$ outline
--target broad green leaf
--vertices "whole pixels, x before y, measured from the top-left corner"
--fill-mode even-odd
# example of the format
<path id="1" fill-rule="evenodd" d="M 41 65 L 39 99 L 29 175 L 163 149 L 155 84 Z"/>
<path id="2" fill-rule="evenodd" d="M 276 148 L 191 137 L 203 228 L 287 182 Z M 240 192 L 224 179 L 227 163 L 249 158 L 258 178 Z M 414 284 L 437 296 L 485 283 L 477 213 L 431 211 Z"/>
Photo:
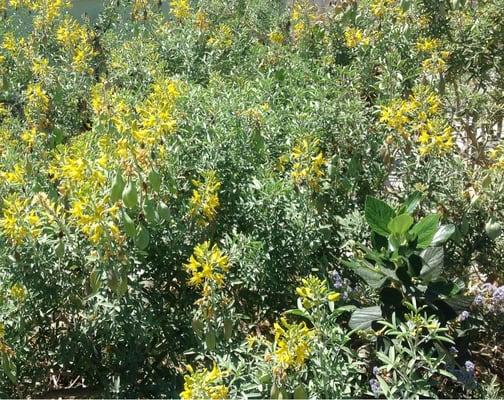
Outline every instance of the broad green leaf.
<path id="1" fill-rule="evenodd" d="M 367 284 L 373 288 L 377 288 L 381 287 L 387 278 L 387 276 L 377 269 L 372 266 L 368 266 L 363 263 L 358 263 L 352 267 L 353 271 L 363 279 Z"/>
<path id="2" fill-rule="evenodd" d="M 388 228 L 389 223 L 395 214 L 394 210 L 388 205 L 384 202 L 376 198 L 367 195 L 365 205 L 365 218 L 372 230 L 379 234 L 383 236 L 388 236 L 390 232 Z"/>
<path id="3" fill-rule="evenodd" d="M 440 245 L 446 242 L 452 236 L 455 231 L 455 226 L 451 224 L 447 225 L 444 225 L 440 226 L 433 238 L 432 241 L 431 246 L 435 247 Z"/>
<path id="4" fill-rule="evenodd" d="M 408 214 L 402 214 L 395 217 L 388 223 L 387 228 L 391 234 L 396 234 L 401 236 L 405 234 L 414 223 L 414 219 Z"/>
<path id="5" fill-rule="evenodd" d="M 419 204 L 422 198 L 422 193 L 418 191 L 415 191 L 406 199 L 403 206 L 404 206 L 404 211 L 409 214 L 412 214 L 415 210 Z"/>
<path id="6" fill-rule="evenodd" d="M 409 233 L 417 237 L 417 248 L 422 249 L 429 247 L 438 229 L 439 220 L 439 216 L 436 214 L 432 214 L 423 218 L 416 224 L 413 227 Z"/>
<path id="7" fill-rule="evenodd" d="M 371 323 L 382 318 L 382 312 L 380 306 L 370 306 L 372 307 L 367 307 L 355 310 L 352 314 L 351 319 L 350 317 L 349 325 L 351 329 L 367 329 L 371 327 Z"/>
<path id="8" fill-rule="evenodd" d="M 420 253 L 420 257 L 424 260 L 424 264 L 420 272 L 420 277 L 426 282 L 432 282 L 438 280 L 440 277 L 442 272 L 444 252 L 442 247 L 430 247 Z"/>

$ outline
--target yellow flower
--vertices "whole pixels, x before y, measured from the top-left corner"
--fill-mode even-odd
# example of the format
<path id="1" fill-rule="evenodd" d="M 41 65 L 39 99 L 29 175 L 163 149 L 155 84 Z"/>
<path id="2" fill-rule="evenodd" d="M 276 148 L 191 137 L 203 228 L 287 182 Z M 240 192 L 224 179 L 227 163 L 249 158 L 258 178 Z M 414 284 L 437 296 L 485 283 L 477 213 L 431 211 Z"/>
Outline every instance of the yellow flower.
<path id="1" fill-rule="evenodd" d="M 449 151 L 453 148 L 453 130 L 446 122 L 442 116 L 442 103 L 440 97 L 428 87 L 423 85 L 418 85 L 414 89 L 412 94 L 405 100 L 399 99 L 393 100 L 387 105 L 380 107 L 380 121 L 401 134 L 404 138 L 408 139 L 411 134 L 415 135 L 420 155 L 437 154 L 443 154 Z"/>
<path id="2" fill-rule="evenodd" d="M 189 205 L 190 206 L 189 215 L 197 220 L 198 224 L 205 226 L 216 217 L 216 210 L 220 203 L 218 195 L 218 191 L 221 185 L 216 176 L 216 171 L 210 170 L 203 173 L 203 181 L 197 180 L 193 180 L 193 185 L 197 188 L 193 190 Z"/>
<path id="3" fill-rule="evenodd" d="M 438 39 L 434 38 L 420 38 L 416 43 L 415 47 L 416 47 L 417 51 L 421 52 L 430 53 L 437 49 L 439 47 L 440 43 Z"/>
<path id="4" fill-rule="evenodd" d="M 233 42 L 233 33 L 231 29 L 228 25 L 220 24 L 216 32 L 208 39 L 207 44 L 212 47 L 222 50 L 228 49 L 232 46 Z"/>
<path id="5" fill-rule="evenodd" d="M 46 91 L 42 87 L 41 83 L 30 83 L 25 91 L 26 103 L 25 110 L 25 114 L 28 120 L 34 119 L 38 116 L 43 115 L 48 111 L 49 105 L 49 98 Z"/>
<path id="6" fill-rule="evenodd" d="M 296 288 L 296 292 L 301 299 L 304 309 L 310 309 L 324 304 L 328 301 L 338 301 L 340 297 L 339 293 L 329 291 L 326 281 L 310 274 L 308 277 L 301 279 L 302 286 Z"/>
<path id="7" fill-rule="evenodd" d="M 201 31 L 205 31 L 209 28 L 209 24 L 206 13 L 200 10 L 198 10 L 195 16 L 195 24 L 197 28 Z"/>
<path id="8" fill-rule="evenodd" d="M 21 244 L 26 237 L 29 236 L 30 232 L 28 228 L 24 223 L 24 218 L 26 214 L 26 208 L 28 207 L 29 201 L 20 197 L 18 194 L 13 194 L 4 199 L 3 215 L 0 219 L 0 226 L 2 234 L 10 240 L 13 244 L 17 245 Z"/>
<path id="9" fill-rule="evenodd" d="M 18 184 L 19 185 L 24 183 L 25 181 L 24 177 L 25 179 L 26 172 L 25 167 L 20 164 L 15 164 L 13 170 L 8 172 L 1 172 L 0 170 L 0 175 L 4 180 L 10 184 L 14 185 Z"/>
<path id="10" fill-rule="evenodd" d="M 319 139 L 315 138 L 305 137 L 299 140 L 292 150 L 290 156 L 290 161 L 293 163 L 291 175 L 293 182 L 297 185 L 301 185 L 305 183 L 312 189 L 317 191 L 320 187 L 320 182 L 325 174 L 324 168 L 327 164 L 327 161 L 318 147 Z"/>
<path id="11" fill-rule="evenodd" d="M 24 301 L 24 300 L 26 296 L 26 290 L 21 284 L 17 283 L 10 288 L 9 293 L 10 291 L 10 296 L 17 301 L 20 302 Z"/>
<path id="12" fill-rule="evenodd" d="M 297 370 L 301 369 L 304 365 L 310 354 L 311 350 L 311 342 L 315 336 L 315 332 L 309 329 L 304 322 L 289 324 L 285 318 L 281 318 L 280 323 L 274 322 L 275 348 L 273 355 L 273 360 L 276 365 L 274 370 L 282 372 L 290 368 Z"/>
<path id="13" fill-rule="evenodd" d="M 191 12 L 188 0 L 171 0 L 170 3 L 170 12 L 174 15 L 177 20 L 181 20 L 185 19 L 189 17 Z"/>
<path id="14" fill-rule="evenodd" d="M 276 30 L 275 31 L 271 31 L 268 35 L 269 39 L 272 43 L 278 44 L 282 44 L 283 43 L 285 39 L 283 34 L 280 31 Z"/>
<path id="15" fill-rule="evenodd" d="M 208 292 L 212 285 L 216 285 L 218 287 L 222 286 L 224 282 L 224 275 L 229 269 L 229 261 L 227 256 L 223 254 L 215 243 L 211 248 L 209 240 L 203 243 L 198 245 L 194 248 L 193 255 L 189 258 L 188 263 L 184 264 L 184 268 L 191 276 L 188 281 L 188 285 L 196 287 L 201 287 Z"/>
<path id="16" fill-rule="evenodd" d="M 223 379 L 226 375 L 215 364 L 210 372 L 206 368 L 200 369 L 195 371 L 190 365 L 186 367 L 189 373 L 184 376 L 184 389 L 180 394 L 181 399 L 213 399 L 211 400 L 227 399 L 229 394 L 229 390 L 223 383 Z"/>
<path id="17" fill-rule="evenodd" d="M 352 48 L 356 47 L 360 45 L 369 45 L 370 39 L 366 37 L 363 31 L 358 28 L 350 27 L 345 29 L 344 34 L 345 43 L 347 47 Z"/>
<path id="18" fill-rule="evenodd" d="M 49 63 L 47 59 L 43 58 L 37 58 L 33 60 L 32 65 L 32 70 L 34 74 L 35 75 L 40 78 L 44 77 L 48 75 L 50 71 Z"/>
<path id="19" fill-rule="evenodd" d="M 383 17 L 393 6 L 397 1 L 398 0 L 373 0 L 370 7 L 372 13 L 377 17 Z"/>

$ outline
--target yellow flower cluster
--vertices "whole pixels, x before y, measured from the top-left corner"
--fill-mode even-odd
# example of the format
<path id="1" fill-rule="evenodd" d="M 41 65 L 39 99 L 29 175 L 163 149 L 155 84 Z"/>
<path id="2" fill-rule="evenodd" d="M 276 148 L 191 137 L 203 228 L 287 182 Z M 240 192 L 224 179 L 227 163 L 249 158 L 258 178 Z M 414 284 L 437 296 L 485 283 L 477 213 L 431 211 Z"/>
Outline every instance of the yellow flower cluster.
<path id="1" fill-rule="evenodd" d="M 488 154 L 488 158 L 490 159 L 492 168 L 499 169 L 504 169 L 504 144 L 501 143 L 494 148 L 489 151 Z"/>
<path id="2" fill-rule="evenodd" d="M 282 44 L 285 40 L 285 38 L 281 31 L 275 30 L 273 31 L 271 31 L 268 35 L 268 37 L 271 43 L 278 44 Z"/>
<path id="3" fill-rule="evenodd" d="M 54 181 L 58 181 L 58 189 L 60 193 L 70 204 L 67 214 L 68 223 L 75 227 L 81 232 L 94 244 L 100 243 L 103 238 L 110 238 L 116 242 L 121 243 L 123 239 L 116 224 L 119 210 L 117 206 L 108 207 L 108 198 L 99 195 L 107 186 L 107 172 L 100 163 L 100 159 L 96 159 L 92 145 L 88 143 L 89 135 L 84 135 L 66 145 L 60 145 L 53 154 L 53 158 L 49 166 L 48 171 Z"/>
<path id="4" fill-rule="evenodd" d="M 427 86 L 420 85 L 415 87 L 413 93 L 405 100 L 400 99 L 394 100 L 387 105 L 381 107 L 380 114 L 380 121 L 396 131 L 406 139 L 410 139 L 411 135 L 414 135 L 419 146 L 419 154 L 424 155 L 435 153 L 442 154 L 451 150 L 453 146 L 453 130 L 442 117 L 442 105 L 440 97 Z"/>
<path id="5" fill-rule="evenodd" d="M 176 84 L 172 80 L 162 80 L 152 85 L 152 91 L 144 102 L 143 102 L 136 107 L 136 111 L 139 116 L 138 122 L 132 125 L 132 135 L 139 143 L 152 145 L 160 141 L 165 135 L 175 132 L 176 128 L 176 121 L 173 115 L 176 99 L 181 95 Z"/>
<path id="6" fill-rule="evenodd" d="M 171 0 L 170 3 L 170 11 L 174 17 L 178 20 L 182 20 L 188 18 L 190 15 L 191 10 L 189 4 L 188 0 Z"/>
<path id="7" fill-rule="evenodd" d="M 207 43 L 210 46 L 217 49 L 224 50 L 228 49 L 232 46 L 233 42 L 233 33 L 231 29 L 228 25 L 224 24 L 220 24 L 217 29 L 208 40 Z"/>
<path id="8" fill-rule="evenodd" d="M 207 16 L 205 12 L 201 10 L 198 10 L 195 15 L 195 24 L 198 30 L 203 31 L 204 31 L 208 30 L 209 26 L 209 24 Z"/>
<path id="9" fill-rule="evenodd" d="M 72 62 L 71 64 L 75 72 L 86 72 L 89 74 L 93 74 L 93 69 L 89 66 L 96 53 L 93 48 L 94 33 L 89 29 L 84 26 L 79 24 L 76 20 L 67 15 L 56 30 L 56 40 L 70 55 Z"/>
<path id="10" fill-rule="evenodd" d="M 12 298 L 18 302 L 21 302 L 25 300 L 26 296 L 26 289 L 21 284 L 17 283 L 16 283 L 9 289 L 9 293 Z"/>
<path id="11" fill-rule="evenodd" d="M 315 332 L 309 329 L 304 322 L 289 324 L 286 319 L 282 317 L 279 322 L 275 322 L 274 326 L 275 342 L 275 349 L 273 353 L 273 358 L 275 365 L 274 370 L 274 374 L 280 377 L 284 376 L 286 370 L 292 368 L 299 371 L 304 365 L 310 354 L 311 350 L 311 342 L 315 336 Z"/>
<path id="12" fill-rule="evenodd" d="M 298 141 L 292 150 L 290 156 L 290 160 L 292 163 L 292 169 L 291 176 L 293 181 L 296 185 L 307 184 L 312 190 L 319 190 L 320 186 L 320 180 L 324 177 L 325 173 L 324 168 L 327 162 L 323 154 L 318 147 L 320 141 L 316 138 L 305 137 Z"/>
<path id="13" fill-rule="evenodd" d="M 31 123 L 40 123 L 44 122 L 46 114 L 49 108 L 49 103 L 50 101 L 46 91 L 42 87 L 41 83 L 32 83 L 27 86 L 25 93 L 26 102 L 24 111 L 26 119 Z"/>
<path id="14" fill-rule="evenodd" d="M 296 292 L 301 299 L 303 307 L 308 310 L 326 303 L 329 301 L 334 302 L 338 301 L 341 297 L 340 293 L 330 291 L 326 281 L 312 275 L 311 275 L 301 280 L 302 286 L 296 288 Z"/>
<path id="15" fill-rule="evenodd" d="M 217 179 L 216 172 L 212 170 L 208 170 L 202 174 L 203 180 L 193 180 L 192 183 L 196 187 L 193 191 L 189 206 L 190 206 L 189 215 L 193 218 L 195 218 L 198 224 L 205 226 L 215 218 L 217 212 L 217 208 L 220 204 L 218 195 L 218 191 L 222 183 Z"/>
<path id="16" fill-rule="evenodd" d="M 211 248 L 209 240 L 203 243 L 195 246 L 193 253 L 189 259 L 187 264 L 184 264 L 184 268 L 191 276 L 188 281 L 188 285 L 196 287 L 202 287 L 203 293 L 206 296 L 210 294 L 213 284 L 220 288 L 224 282 L 224 275 L 229 269 L 229 261 L 227 256 L 223 254 L 215 243 Z"/>
<path id="17" fill-rule="evenodd" d="M 439 39 L 433 38 L 419 38 L 416 43 L 415 47 L 418 52 L 431 53 L 439 48 L 440 44 L 440 43 Z"/>
<path id="18" fill-rule="evenodd" d="M 227 375 L 221 371 L 215 363 L 213 369 L 209 372 L 206 368 L 195 370 L 189 365 L 186 367 L 189 373 L 184 376 L 184 389 L 180 394 L 181 399 L 187 400 L 196 399 L 209 399 L 214 400 L 227 399 L 229 394 L 229 390 L 223 383 L 223 378 Z"/>
<path id="19" fill-rule="evenodd" d="M 370 44 L 370 38 L 366 36 L 364 32 L 361 29 L 353 27 L 347 27 L 344 31 L 344 35 L 345 43 L 348 48 L 354 48 L 361 45 L 365 45 L 366 46 Z"/>
<path id="20" fill-rule="evenodd" d="M 420 53 L 430 56 L 422 61 L 422 70 L 426 73 L 432 74 L 445 72 L 447 68 L 446 62 L 450 55 L 449 51 L 443 51 L 439 50 L 441 44 L 439 39 L 433 38 L 419 38 L 415 46 L 416 51 Z"/>
<path id="21" fill-rule="evenodd" d="M 314 5 L 311 1 L 301 0 L 296 0 L 292 6 L 291 17 L 292 32 L 294 40 L 299 41 L 309 30 L 310 26 L 315 22 L 317 18 L 316 9 Z"/>
<path id="22" fill-rule="evenodd" d="M 13 193 L 3 200 L 3 205 L 2 216 L 0 219 L 0 227 L 2 235 L 4 236 L 15 245 L 19 245 L 27 238 L 35 239 L 40 236 L 42 229 L 42 222 L 39 214 L 34 209 L 30 210 L 30 203 L 28 199 L 22 198 L 18 193 Z"/>
<path id="23" fill-rule="evenodd" d="M 63 10 L 71 7 L 71 2 L 68 0 L 10 0 L 9 5 L 13 8 L 20 8 L 22 7 L 38 14 L 37 19 L 34 23 L 37 28 L 46 26 L 54 21 L 61 14 Z"/>
<path id="24" fill-rule="evenodd" d="M 395 6 L 397 2 L 397 0 L 373 0 L 371 3 L 370 8 L 373 15 L 380 18 L 382 17 L 388 12 L 392 9 L 395 9 L 394 5 Z"/>
<path id="25" fill-rule="evenodd" d="M 25 183 L 25 179 L 26 171 L 25 167 L 19 163 L 16 163 L 10 171 L 0 171 L 0 177 L 6 181 L 10 185 L 21 185 Z"/>

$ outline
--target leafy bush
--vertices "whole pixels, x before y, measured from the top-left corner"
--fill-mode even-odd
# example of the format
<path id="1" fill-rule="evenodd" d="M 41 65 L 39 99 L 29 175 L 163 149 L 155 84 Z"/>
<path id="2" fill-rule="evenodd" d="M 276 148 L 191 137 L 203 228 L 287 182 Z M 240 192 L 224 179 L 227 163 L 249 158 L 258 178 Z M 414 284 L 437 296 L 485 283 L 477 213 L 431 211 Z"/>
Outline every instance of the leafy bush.
<path id="1" fill-rule="evenodd" d="M 415 397 L 498 397 L 504 375 L 502 250 L 504 145 L 502 141 L 502 0 L 469 1 L 393 0 L 340 1 L 322 9 L 309 0 L 282 1 L 152 0 L 105 1 L 98 19 L 74 15 L 69 0 L 0 0 L 0 395 L 6 397 L 267 397 L 280 398 Z"/>

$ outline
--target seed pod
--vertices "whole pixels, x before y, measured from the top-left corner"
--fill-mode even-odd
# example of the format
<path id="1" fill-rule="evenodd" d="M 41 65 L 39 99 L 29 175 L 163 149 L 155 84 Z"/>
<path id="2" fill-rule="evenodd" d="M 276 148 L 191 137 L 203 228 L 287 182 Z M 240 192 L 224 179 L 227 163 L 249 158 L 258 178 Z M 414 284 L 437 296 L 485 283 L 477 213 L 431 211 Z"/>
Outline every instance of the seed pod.
<path id="1" fill-rule="evenodd" d="M 294 396 L 293 394 L 294 399 L 305 399 L 307 398 L 305 389 L 304 388 L 303 384 L 299 384 L 295 389 L 294 392 Z"/>
<path id="2" fill-rule="evenodd" d="M 496 221 L 492 218 L 487 222 L 485 226 L 485 230 L 488 236 L 491 240 L 494 240 L 500 236 L 502 232 L 502 227 L 500 223 Z"/>
<path id="3" fill-rule="evenodd" d="M 110 193 L 110 198 L 111 202 L 115 203 L 116 202 L 121 198 L 125 185 L 122 175 L 120 171 L 117 171 L 117 172 L 113 180 Z"/>
<path id="4" fill-rule="evenodd" d="M 125 206 L 131 209 L 135 209 L 138 205 L 138 197 L 137 190 L 135 182 L 134 182 L 130 180 L 126 185 L 122 193 L 122 199 Z"/>
<path id="5" fill-rule="evenodd" d="M 55 253 L 58 258 L 62 258 L 64 255 L 65 251 L 65 247 L 64 242 L 60 239 L 58 242 L 58 243 L 55 248 Z"/>
<path id="6" fill-rule="evenodd" d="M 159 192 L 161 185 L 161 176 L 155 170 L 151 170 L 148 177 L 149 183 L 151 187 L 155 192 Z"/>
<path id="7" fill-rule="evenodd" d="M 225 321 L 224 319 L 224 336 L 225 340 L 229 340 L 230 339 L 232 335 L 233 325 L 232 321 L 230 319 L 226 319 Z"/>
<path id="8" fill-rule="evenodd" d="M 280 391 L 277 385 L 274 383 L 271 388 L 270 393 L 270 398 L 273 399 L 278 399 L 280 394 Z"/>
<path id="9" fill-rule="evenodd" d="M 101 287 L 101 283 L 100 276 L 97 272 L 96 270 L 93 270 L 90 275 L 89 279 L 89 283 L 91 291 L 92 296 L 93 295 L 97 293 Z"/>
<path id="10" fill-rule="evenodd" d="M 205 339 L 206 345 L 208 350 L 212 351 L 213 350 L 216 348 L 216 335 L 214 330 L 211 330 L 207 332 Z"/>
<path id="11" fill-rule="evenodd" d="M 123 220 L 124 230 L 128 237 L 132 238 L 132 240 L 135 236 L 136 230 L 134 221 L 131 218 L 127 213 L 123 211 Z"/>
<path id="12" fill-rule="evenodd" d="M 204 327 L 204 323 L 199 319 L 197 318 L 193 318 L 191 323 L 193 330 L 198 337 L 202 337 Z"/>
<path id="13" fill-rule="evenodd" d="M 139 224 L 137 232 L 135 239 L 135 244 L 139 250 L 144 250 L 148 247 L 150 239 L 150 235 L 148 229 L 143 226 L 143 224 Z"/>
<path id="14" fill-rule="evenodd" d="M 159 201 L 158 208 L 158 213 L 161 218 L 165 220 L 168 220 L 171 214 L 170 211 L 169 207 L 162 201 Z"/>

